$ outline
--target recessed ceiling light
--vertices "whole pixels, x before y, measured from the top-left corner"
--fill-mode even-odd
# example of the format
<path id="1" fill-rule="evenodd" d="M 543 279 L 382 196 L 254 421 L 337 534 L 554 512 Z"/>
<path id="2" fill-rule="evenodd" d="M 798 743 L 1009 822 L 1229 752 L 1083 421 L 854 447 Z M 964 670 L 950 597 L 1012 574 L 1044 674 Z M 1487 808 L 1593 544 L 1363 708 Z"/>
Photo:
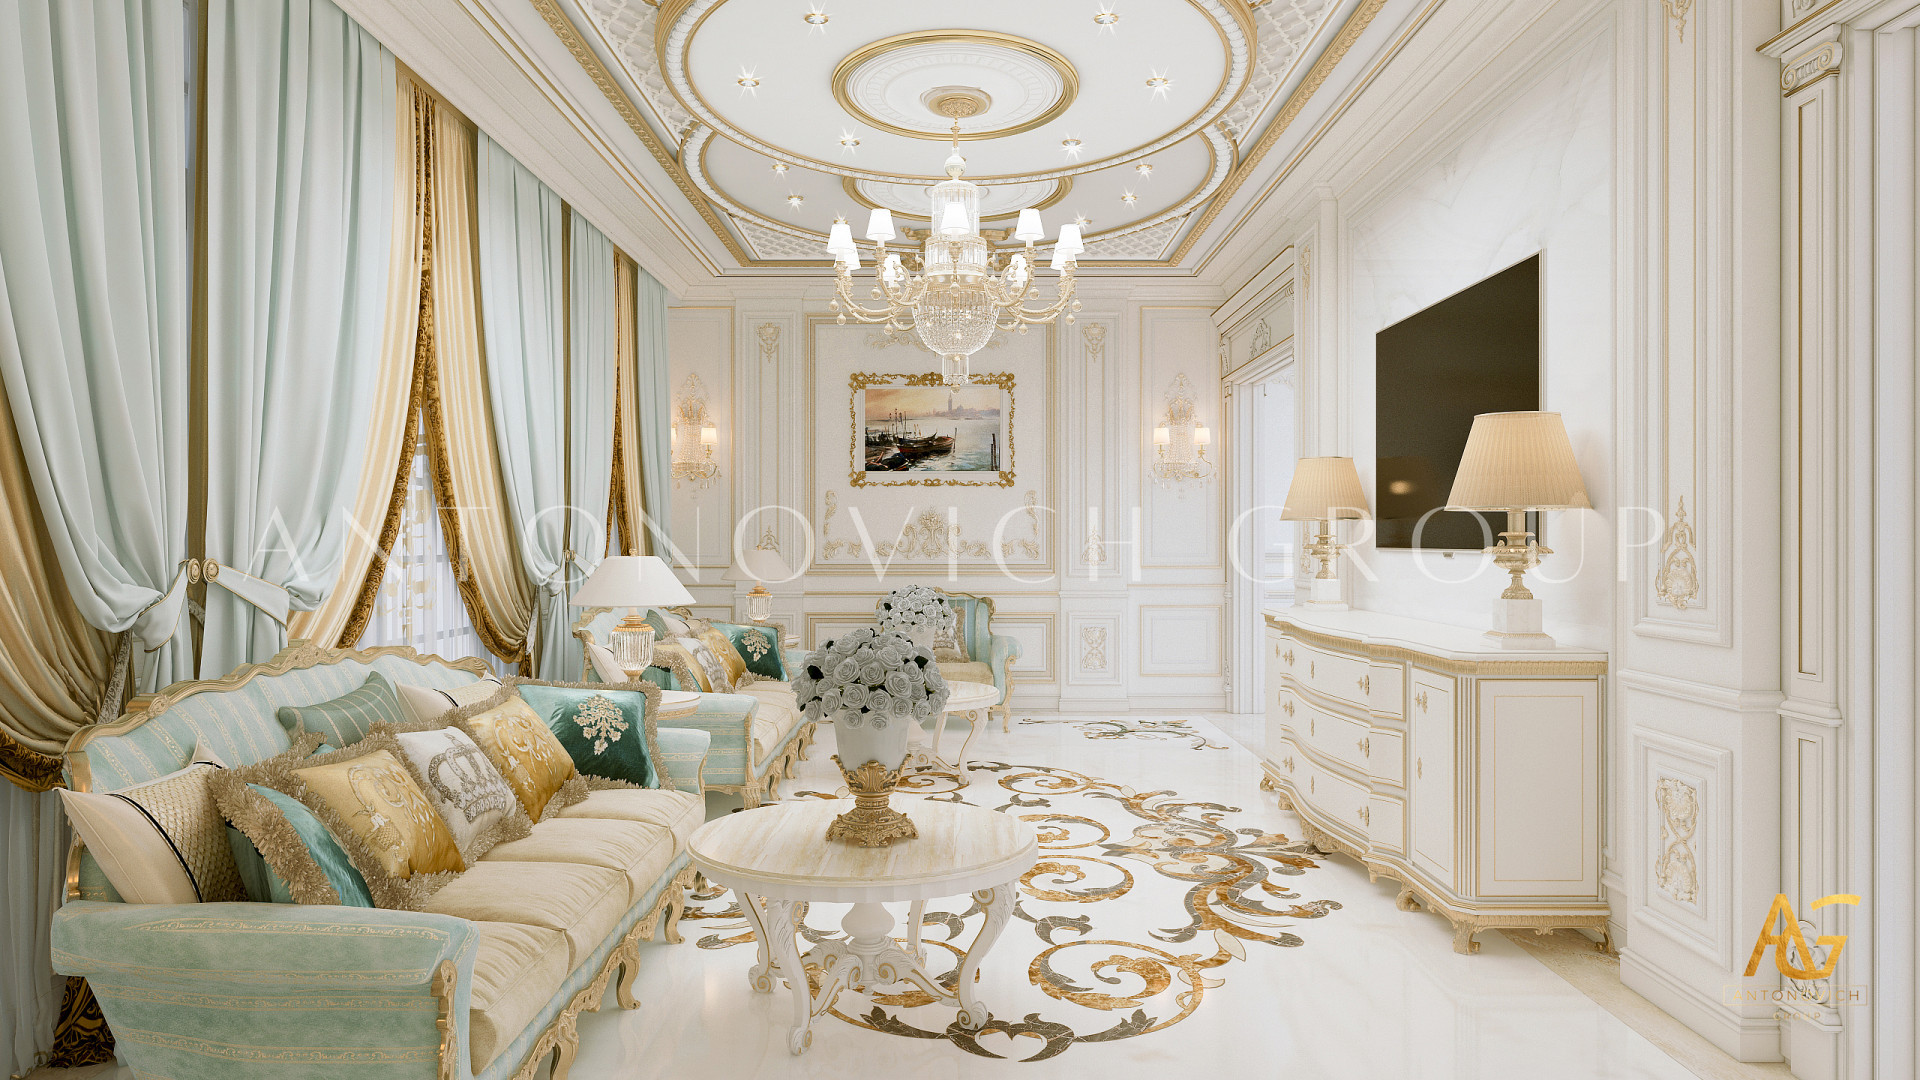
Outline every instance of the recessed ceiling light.
<path id="1" fill-rule="evenodd" d="M 761 84 L 752 70 L 742 69 L 740 76 L 736 79 L 737 85 L 741 86 L 742 94 L 753 93 L 757 98 L 757 87 Z"/>
<path id="2" fill-rule="evenodd" d="M 785 176 L 790 166 L 785 162 L 776 161 L 771 165 L 771 169 L 775 174 Z"/>
<path id="3" fill-rule="evenodd" d="M 1121 201 L 1128 206 L 1134 205 L 1137 201 L 1137 196 L 1132 190 L 1125 190 L 1121 197 Z"/>
<path id="4" fill-rule="evenodd" d="M 1074 224 L 1084 229 L 1093 223 L 1093 219 L 1083 215 L 1077 215 L 1074 219 Z"/>
<path id="5" fill-rule="evenodd" d="M 1152 163 L 1142 162 L 1135 166 L 1136 173 L 1144 179 L 1150 179 L 1153 171 L 1153 167 Z"/>
<path id="6" fill-rule="evenodd" d="M 1171 86 L 1171 81 L 1164 72 L 1152 71 L 1144 84 L 1151 90 L 1154 97 L 1158 99 L 1166 99 Z"/>
<path id="7" fill-rule="evenodd" d="M 1062 139 L 1060 146 L 1071 160 L 1078 160 L 1083 150 L 1083 145 L 1081 140 L 1070 136 Z"/>
<path id="8" fill-rule="evenodd" d="M 790 207 L 798 209 L 804 204 L 804 196 L 796 193 L 786 196 L 786 201 Z"/>
<path id="9" fill-rule="evenodd" d="M 839 144 L 849 153 L 855 152 L 860 144 L 860 139 L 850 132 L 843 130 L 843 134 L 839 140 Z"/>
<path id="10" fill-rule="evenodd" d="M 1113 12 L 1109 6 L 1103 4 L 1097 13 L 1093 16 L 1093 20 L 1102 31 L 1117 33 L 1116 25 L 1120 18 L 1119 14 Z"/>
<path id="11" fill-rule="evenodd" d="M 825 12 L 816 5 L 810 5 L 809 11 L 803 15 L 803 19 L 811 29 L 816 29 L 824 33 L 830 18 L 829 14 Z"/>

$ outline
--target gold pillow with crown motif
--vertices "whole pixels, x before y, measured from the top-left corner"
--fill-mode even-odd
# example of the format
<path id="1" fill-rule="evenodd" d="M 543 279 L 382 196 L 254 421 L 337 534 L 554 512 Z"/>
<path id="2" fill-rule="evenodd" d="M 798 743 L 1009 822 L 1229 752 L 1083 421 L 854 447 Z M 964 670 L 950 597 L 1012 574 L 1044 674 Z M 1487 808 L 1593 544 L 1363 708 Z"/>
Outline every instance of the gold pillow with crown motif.
<path id="1" fill-rule="evenodd" d="M 584 800 L 588 791 L 570 755 L 539 714 L 510 688 L 504 694 L 451 714 L 447 717 L 478 744 L 499 771 L 532 821 L 540 822 L 544 814 Z"/>

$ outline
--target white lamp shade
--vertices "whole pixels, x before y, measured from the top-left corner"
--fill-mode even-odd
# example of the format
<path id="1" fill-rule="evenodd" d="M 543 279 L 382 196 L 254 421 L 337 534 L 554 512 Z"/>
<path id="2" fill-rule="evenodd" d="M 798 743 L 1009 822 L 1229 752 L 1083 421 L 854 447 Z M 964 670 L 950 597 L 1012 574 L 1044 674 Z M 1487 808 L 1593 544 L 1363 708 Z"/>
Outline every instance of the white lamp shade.
<path id="1" fill-rule="evenodd" d="M 1049 264 L 1050 268 L 1056 271 L 1060 271 L 1064 269 L 1065 265 L 1070 261 L 1071 257 L 1056 247 L 1055 251 Z"/>
<path id="2" fill-rule="evenodd" d="M 1203 446 L 1211 445 L 1211 432 L 1209 427 L 1203 426 L 1197 426 L 1194 430 L 1193 438 L 1196 445 Z"/>
<path id="3" fill-rule="evenodd" d="M 1353 460 L 1346 457 L 1307 457 L 1298 460 L 1281 516 L 1282 520 L 1325 520 L 1367 517 L 1369 509 Z"/>
<path id="4" fill-rule="evenodd" d="M 768 548 L 756 548 L 744 552 L 741 560 L 727 569 L 723 575 L 723 580 L 739 582 L 763 582 L 783 583 L 795 576 L 778 551 Z"/>
<path id="5" fill-rule="evenodd" d="M 1084 246 L 1079 225 L 1074 223 L 1067 223 L 1060 227 L 1058 239 L 1056 245 L 1056 251 L 1070 256 L 1078 254 L 1084 250 Z"/>
<path id="6" fill-rule="evenodd" d="M 837 256 L 854 253 L 856 248 L 851 236 L 850 227 L 843 220 L 832 225 L 827 245 L 827 251 Z"/>
<path id="7" fill-rule="evenodd" d="M 869 240 L 880 242 L 890 241 L 897 237 L 890 210 L 883 208 L 876 208 L 871 211 L 866 235 Z"/>
<path id="8" fill-rule="evenodd" d="M 667 607 L 692 605 L 695 600 L 665 561 L 656 556 L 611 556 L 603 560 L 574 594 L 570 603 L 578 607 Z"/>
<path id="9" fill-rule="evenodd" d="M 1559 510 L 1591 507 L 1561 415 L 1553 412 L 1508 412 L 1476 415 L 1446 507 L 1450 510 Z"/>
<path id="10" fill-rule="evenodd" d="M 1155 445 L 1162 446 L 1171 445 L 1171 431 L 1166 425 L 1158 425 L 1153 429 L 1152 440 Z"/>
<path id="11" fill-rule="evenodd" d="M 1029 208 L 1021 210 L 1013 238 L 1025 244 L 1043 239 L 1045 234 L 1040 215 L 1038 210 Z"/>
<path id="12" fill-rule="evenodd" d="M 964 234 L 971 231 L 967 212 L 965 207 L 956 202 L 950 202 L 945 207 L 942 214 L 941 227 L 942 232 L 952 234 Z"/>

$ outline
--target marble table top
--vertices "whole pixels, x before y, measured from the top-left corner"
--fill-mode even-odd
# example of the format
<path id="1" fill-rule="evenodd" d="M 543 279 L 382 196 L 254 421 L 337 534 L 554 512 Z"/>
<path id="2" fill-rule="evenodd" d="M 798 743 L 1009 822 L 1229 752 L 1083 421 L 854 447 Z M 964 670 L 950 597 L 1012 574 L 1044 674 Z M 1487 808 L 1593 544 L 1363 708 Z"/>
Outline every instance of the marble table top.
<path id="1" fill-rule="evenodd" d="M 808 800 L 777 804 L 731 814 L 702 825 L 687 842 L 691 860 L 711 881 L 760 897 L 851 903 L 926 899 L 959 895 L 1013 881 L 1037 861 L 1037 834 L 1031 825 L 1010 815 L 980 807 L 897 797 L 894 805 L 912 820 L 920 836 L 872 849 L 824 839 L 830 820 L 853 807 L 853 800 Z"/>
<path id="2" fill-rule="evenodd" d="M 1000 696 L 998 689 L 994 685 L 965 681 L 948 681 L 950 695 L 943 709 L 948 713 L 982 709 L 998 704 Z"/>

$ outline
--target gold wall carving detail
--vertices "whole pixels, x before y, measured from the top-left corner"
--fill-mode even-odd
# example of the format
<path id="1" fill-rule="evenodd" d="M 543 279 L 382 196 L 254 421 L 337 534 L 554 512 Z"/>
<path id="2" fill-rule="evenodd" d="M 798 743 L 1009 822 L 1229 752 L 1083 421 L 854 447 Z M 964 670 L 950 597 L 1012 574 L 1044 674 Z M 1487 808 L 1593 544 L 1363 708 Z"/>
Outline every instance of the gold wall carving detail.
<path id="1" fill-rule="evenodd" d="M 1843 47 L 1837 42 L 1827 42 L 1809 51 L 1784 62 L 1781 77 L 1782 96 L 1789 96 L 1819 80 L 1839 73 L 1844 55 Z"/>
<path id="2" fill-rule="evenodd" d="M 1661 602 L 1683 611 L 1697 598 L 1701 586 L 1695 557 L 1696 539 L 1694 526 L 1688 521 L 1683 496 L 1678 502 L 1674 518 L 1669 525 L 1662 553 L 1662 564 L 1655 581 L 1655 594 Z"/>
<path id="3" fill-rule="evenodd" d="M 967 538 L 959 517 L 959 506 L 910 508 L 907 517 L 892 540 L 873 540 L 873 554 L 884 559 L 904 558 L 934 560 L 961 559 L 989 560 L 994 557 L 991 542 Z M 857 538 L 834 538 L 833 527 L 839 512 L 838 492 L 827 491 L 821 523 L 820 561 L 866 558 L 866 542 Z M 1029 490 L 1019 511 L 1025 517 L 1031 534 L 1025 538 L 1000 540 L 999 549 L 1001 558 L 1020 556 L 1037 561 L 1042 555 L 1037 491 Z"/>
<path id="4" fill-rule="evenodd" d="M 1693 0 L 1662 0 L 1668 16 L 1675 24 L 1679 40 L 1684 43 L 1686 24 L 1693 5 Z"/>
<path id="5" fill-rule="evenodd" d="M 1091 363 L 1100 363 L 1104 358 L 1104 349 L 1108 330 L 1105 324 L 1098 323 L 1085 323 L 1081 328 L 1086 347 L 1086 358 Z"/>
<path id="6" fill-rule="evenodd" d="M 769 322 L 760 325 L 756 330 L 756 335 L 760 344 L 761 357 L 764 362 L 774 362 L 778 356 L 778 345 L 781 332 L 780 324 Z"/>
<path id="7" fill-rule="evenodd" d="M 1107 652 L 1108 632 L 1107 628 L 1098 626 L 1087 626 L 1082 629 L 1082 638 L 1083 654 L 1081 660 L 1082 669 L 1088 671 L 1106 671 L 1108 667 Z"/>
<path id="8" fill-rule="evenodd" d="M 1678 901 L 1690 904 L 1698 902 L 1699 890 L 1697 864 L 1693 842 L 1699 819 L 1698 791 L 1681 780 L 1669 777 L 1657 781 L 1654 797 L 1655 807 L 1660 814 L 1662 851 L 1654 866 L 1654 875 L 1657 886 Z"/>

